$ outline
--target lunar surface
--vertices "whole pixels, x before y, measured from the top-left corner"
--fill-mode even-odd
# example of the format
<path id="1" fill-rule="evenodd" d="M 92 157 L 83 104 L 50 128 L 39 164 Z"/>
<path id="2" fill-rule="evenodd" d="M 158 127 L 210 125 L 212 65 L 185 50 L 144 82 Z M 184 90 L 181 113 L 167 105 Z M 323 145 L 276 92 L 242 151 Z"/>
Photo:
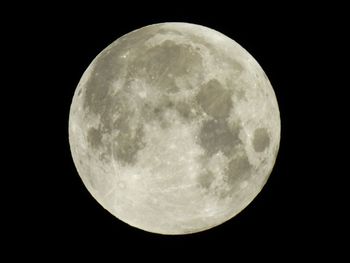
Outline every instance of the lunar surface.
<path id="1" fill-rule="evenodd" d="M 141 28 L 119 38 L 100 53 L 92 62 L 83 75 L 76 89 L 71 106 L 69 120 L 69 138 L 72 155 L 78 172 L 87 189 L 102 206 L 119 219 L 130 225 L 146 231 L 163 234 L 186 234 L 206 230 L 225 222 L 239 213 L 256 197 L 266 182 L 274 166 L 280 142 L 280 115 L 274 91 L 265 73 L 253 57 L 235 41 L 216 31 L 202 26 L 185 23 L 162 23 Z"/>

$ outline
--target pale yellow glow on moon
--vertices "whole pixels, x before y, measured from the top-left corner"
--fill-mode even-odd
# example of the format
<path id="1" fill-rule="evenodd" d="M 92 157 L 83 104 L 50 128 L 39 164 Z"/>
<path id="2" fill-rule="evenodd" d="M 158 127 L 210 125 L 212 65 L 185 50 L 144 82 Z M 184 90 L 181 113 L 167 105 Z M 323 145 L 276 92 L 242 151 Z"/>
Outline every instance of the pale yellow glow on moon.
<path id="1" fill-rule="evenodd" d="M 275 162 L 280 140 L 280 116 L 275 94 L 269 81 L 261 68 L 251 55 L 233 40 L 214 30 L 202 26 L 185 23 L 164 23 L 148 26 L 134 31 L 116 40 L 96 57 L 85 72 L 75 92 L 71 106 L 69 122 L 69 140 L 74 163 L 87 189 L 102 206 L 119 219 L 133 226 L 147 231 L 164 234 L 184 234 L 206 230 L 222 223 L 233 217 L 247 206 L 258 194 L 269 177 Z"/>

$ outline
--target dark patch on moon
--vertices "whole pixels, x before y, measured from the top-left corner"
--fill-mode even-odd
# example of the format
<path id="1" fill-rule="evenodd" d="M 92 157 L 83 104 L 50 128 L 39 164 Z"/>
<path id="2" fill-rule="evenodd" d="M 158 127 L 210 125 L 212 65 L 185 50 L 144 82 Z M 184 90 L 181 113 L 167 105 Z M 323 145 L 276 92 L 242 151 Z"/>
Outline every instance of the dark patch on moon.
<path id="1" fill-rule="evenodd" d="M 141 116 L 144 122 L 148 122 L 156 120 L 158 120 L 159 119 L 155 116 L 159 116 L 160 117 L 162 113 L 162 108 L 157 105 L 153 105 L 147 101 L 143 103 L 141 112 Z"/>
<path id="2" fill-rule="evenodd" d="M 116 107 L 118 107 L 118 103 L 116 99 L 112 96 L 108 94 L 103 100 L 103 104 L 100 106 L 99 111 L 94 114 L 98 114 L 100 118 L 99 126 L 98 130 L 103 134 L 104 133 L 110 133 L 112 130 L 112 126 L 111 117 L 115 111 Z"/>
<path id="3" fill-rule="evenodd" d="M 134 164 L 136 161 L 136 155 L 138 151 L 145 147 L 145 145 L 143 141 L 144 133 L 143 129 L 143 125 L 141 123 L 133 132 L 130 126 L 130 118 L 127 114 L 123 114 L 114 122 L 114 126 L 119 132 L 115 138 L 116 144 L 113 148 L 113 154 L 116 159 L 124 164 Z"/>
<path id="4" fill-rule="evenodd" d="M 219 81 L 215 79 L 212 79 L 202 87 L 197 95 L 196 99 L 198 103 L 207 114 L 215 118 L 228 118 L 229 114 L 232 107 L 232 102 L 231 95 L 230 91 L 223 88 Z"/>
<path id="5" fill-rule="evenodd" d="M 266 129 L 264 128 L 258 128 L 254 131 L 253 142 L 253 147 L 256 152 L 262 152 L 269 146 L 270 142 L 270 138 Z"/>
<path id="6" fill-rule="evenodd" d="M 242 65 L 236 60 L 229 57 L 226 57 L 225 59 L 230 67 L 232 67 L 232 69 L 236 75 L 240 75 L 244 69 Z"/>
<path id="7" fill-rule="evenodd" d="M 240 185 L 243 181 L 248 180 L 249 180 L 253 166 L 250 163 L 247 156 L 243 155 L 244 156 L 240 156 L 233 159 L 229 162 L 228 167 L 225 173 L 225 180 L 229 187 L 228 191 L 223 191 L 219 193 L 220 198 L 225 198 L 229 196 L 233 196 L 240 187 Z"/>
<path id="8" fill-rule="evenodd" d="M 107 162 L 110 160 L 110 153 L 111 148 L 110 144 L 103 144 L 102 140 L 103 134 L 104 133 L 101 129 L 97 129 L 93 127 L 88 130 L 87 136 L 87 140 L 89 145 L 93 150 L 97 150 L 99 160 Z"/>
<path id="9" fill-rule="evenodd" d="M 235 147 L 241 142 L 239 138 L 239 129 L 235 128 L 231 130 L 225 120 L 209 120 L 204 122 L 199 134 L 200 145 L 205 149 L 206 153 L 210 156 L 220 151 L 224 154 L 229 157 L 231 156 L 233 152 Z"/>
<path id="10" fill-rule="evenodd" d="M 164 107 L 169 109 L 173 109 L 175 105 L 175 103 L 169 98 L 171 97 L 166 97 L 168 96 L 164 97 L 161 101 L 161 102 L 163 106 Z"/>
<path id="11" fill-rule="evenodd" d="M 86 82 L 85 87 L 86 90 L 83 105 L 84 109 L 96 114 L 100 114 L 106 107 L 105 104 L 109 97 L 108 93 L 111 88 L 111 84 L 123 75 L 127 70 L 127 65 L 131 63 L 122 59 L 121 56 L 127 52 L 130 52 L 130 58 L 139 56 L 134 52 L 141 50 L 145 50 L 144 44 L 147 40 L 155 35 L 159 29 L 156 27 L 146 27 L 139 31 L 135 31 L 125 35 L 112 44 L 107 48 L 101 52 L 94 62 L 94 66 Z"/>
<path id="12" fill-rule="evenodd" d="M 83 106 L 85 110 L 86 109 L 95 114 L 100 114 L 106 107 L 106 100 L 110 99 L 110 95 L 108 94 L 111 88 L 111 84 L 116 77 L 120 75 L 124 66 L 117 58 L 120 52 L 117 48 L 111 48 L 109 54 L 99 57 L 96 62 L 93 71 L 90 76 L 86 83 L 86 87 L 85 98 Z"/>
<path id="13" fill-rule="evenodd" d="M 179 114 L 183 119 L 187 121 L 191 121 L 194 120 L 197 115 L 198 110 L 196 106 L 193 103 L 185 101 L 180 101 L 176 103 L 175 107 Z"/>
<path id="14" fill-rule="evenodd" d="M 118 161 L 121 161 L 122 163 L 129 164 L 134 164 L 136 161 L 136 153 L 141 149 L 145 146 L 144 145 L 142 141 L 143 133 L 143 129 L 140 128 L 136 130 L 136 135 L 132 136 L 128 133 L 123 132 L 119 134 L 118 135 L 116 141 L 117 139 L 118 144 L 113 148 L 113 152 L 114 156 L 116 156 Z"/>
<path id="15" fill-rule="evenodd" d="M 152 103 L 149 101 L 143 101 L 141 106 L 139 106 L 143 109 L 139 112 L 141 112 L 141 116 L 145 123 L 146 122 L 155 121 L 159 123 L 162 128 L 166 128 L 170 126 L 170 121 L 165 118 L 165 114 L 167 110 L 174 110 L 175 108 L 175 103 L 171 100 L 169 96 L 164 96 L 158 100 L 153 101 Z"/>
<path id="16" fill-rule="evenodd" d="M 198 105 L 197 105 L 191 100 L 176 101 L 172 100 L 171 96 L 163 96 L 158 100 L 151 103 L 146 101 L 141 105 L 142 109 L 141 111 L 142 117 L 145 122 L 154 121 L 158 122 L 162 128 L 168 128 L 171 126 L 171 122 L 165 117 L 165 113 L 170 110 L 171 111 L 176 111 L 181 120 L 185 122 L 190 122 L 194 121 L 200 109 Z"/>
<path id="17" fill-rule="evenodd" d="M 99 158 L 102 160 L 108 161 L 112 153 L 115 160 L 126 165 L 133 165 L 136 161 L 136 156 L 138 151 L 144 148 L 143 137 L 144 137 L 143 126 L 142 122 L 139 123 L 135 129 L 131 126 L 130 122 L 135 116 L 135 109 L 131 108 L 128 102 L 127 96 L 133 96 L 124 87 L 114 95 L 108 94 L 102 99 L 103 103 L 100 108 L 95 107 L 98 111 L 100 115 L 100 127 L 99 131 L 91 130 L 90 140 L 94 143 L 90 146 L 102 144 L 101 139 L 102 138 L 101 134 L 105 133 L 113 135 L 114 131 L 118 131 L 117 135 L 112 139 L 116 141 L 113 144 L 113 140 L 110 145 L 104 145 L 104 151 L 100 153 Z M 112 121 L 116 113 L 119 116 L 116 120 Z"/>
<path id="18" fill-rule="evenodd" d="M 89 129 L 87 135 L 87 140 L 90 146 L 94 149 L 96 149 L 100 147 L 102 142 L 102 136 L 101 131 L 93 127 Z"/>
<path id="19" fill-rule="evenodd" d="M 231 160 L 228 165 L 227 176 L 227 181 L 229 185 L 236 185 L 237 181 L 241 182 L 249 178 L 252 167 L 246 155 L 245 155 L 237 157 Z"/>
<path id="20" fill-rule="evenodd" d="M 206 189 L 210 188 L 211 185 L 215 178 L 212 172 L 208 170 L 206 170 L 206 171 L 200 174 L 198 178 L 198 182 L 200 186 Z"/>
<path id="21" fill-rule="evenodd" d="M 151 48 L 145 47 L 143 52 L 132 62 L 131 67 L 133 70 L 137 72 L 138 77 L 143 77 L 150 85 L 161 88 L 164 92 L 173 93 L 179 91 L 179 87 L 175 84 L 175 77 L 183 77 L 191 71 L 191 78 L 195 77 L 192 72 L 201 73 L 202 63 L 202 58 L 200 54 L 192 49 L 191 45 L 177 44 L 171 40 L 167 40 L 162 43 Z"/>

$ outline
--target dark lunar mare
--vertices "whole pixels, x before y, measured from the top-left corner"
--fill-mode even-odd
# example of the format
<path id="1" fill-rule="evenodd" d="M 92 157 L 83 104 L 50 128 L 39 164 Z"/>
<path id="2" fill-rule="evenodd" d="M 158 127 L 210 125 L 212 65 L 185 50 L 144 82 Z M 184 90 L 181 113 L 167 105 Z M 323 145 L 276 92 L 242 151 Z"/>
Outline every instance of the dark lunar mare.
<path id="1" fill-rule="evenodd" d="M 195 108 L 194 112 L 203 111 L 210 116 L 209 120 L 204 121 L 199 133 L 198 142 L 206 152 L 205 158 L 209 160 L 213 155 L 220 151 L 230 159 L 241 142 L 238 136 L 242 124 L 238 123 L 230 127 L 226 120 L 234 106 L 231 98 L 234 89 L 226 89 L 217 79 L 212 79 L 202 85 L 194 101 L 187 101 L 174 103 L 170 94 L 179 92 L 180 88 L 176 85 L 174 76 L 186 79 L 188 77 L 197 76 L 199 80 L 203 78 L 201 55 L 189 45 L 177 44 L 170 40 L 164 42 L 151 48 L 146 48 L 144 43 L 159 31 L 149 28 L 141 34 L 130 33 L 122 38 L 112 47 L 104 51 L 98 58 L 87 82 L 83 107 L 87 113 L 99 115 L 101 121 L 98 128 L 90 128 L 87 135 L 90 146 L 94 149 L 102 149 L 102 137 L 104 133 L 111 134 L 114 128 L 120 131 L 113 140 L 118 143 L 114 146 L 108 145 L 106 151 L 100 156 L 107 156 L 106 152 L 111 153 L 118 162 L 131 165 L 135 163 L 137 152 L 146 146 L 143 142 L 144 134 L 142 120 L 137 126 L 135 131 L 131 131 L 130 121 L 137 116 L 136 111 L 129 106 L 127 96 L 136 96 L 128 91 L 131 80 L 136 78 L 153 87 L 159 87 L 164 95 L 155 105 L 146 100 L 138 102 L 141 109 L 141 117 L 144 121 L 157 120 L 163 128 L 169 128 L 170 123 L 164 117 L 164 112 L 168 109 L 175 109 L 184 121 L 193 121 L 198 116 L 190 110 Z M 233 192 L 237 181 L 247 180 L 251 166 L 246 156 L 231 160 L 225 172 L 225 179 Z M 227 65 L 231 65 L 233 72 L 241 72 L 244 68 L 236 61 L 224 56 L 216 48 L 199 38 L 194 40 L 210 49 L 215 58 L 224 60 Z M 269 145 L 262 131 L 256 131 L 254 143 L 254 149 L 259 152 Z M 200 185 L 209 188 L 215 176 L 207 170 L 199 178 Z M 124 86 L 115 96 L 111 96 L 113 84 L 120 76 L 125 76 Z M 141 53 L 135 54 L 129 54 L 131 60 L 126 63 L 120 58 L 127 51 L 136 48 Z M 114 122 L 112 116 L 116 113 L 120 115 Z M 162 29 L 161 34 L 167 34 L 171 31 Z M 182 32 L 173 32 L 180 35 Z M 194 88 L 190 86 L 185 88 Z"/>

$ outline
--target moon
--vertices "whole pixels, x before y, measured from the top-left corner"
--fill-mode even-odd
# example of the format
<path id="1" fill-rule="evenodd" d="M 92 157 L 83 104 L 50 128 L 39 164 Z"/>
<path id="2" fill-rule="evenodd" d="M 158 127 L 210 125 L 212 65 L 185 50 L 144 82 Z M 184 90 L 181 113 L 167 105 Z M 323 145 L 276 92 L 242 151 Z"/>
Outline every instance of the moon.
<path id="1" fill-rule="evenodd" d="M 70 110 L 69 121 L 69 139 L 72 156 L 79 175 L 89 192 L 103 207 L 120 220 L 132 226 L 149 232 L 172 235 L 193 233 L 206 230 L 221 224 L 238 214 L 254 199 L 264 186 L 274 166 L 280 143 L 280 115 L 275 93 L 264 71 L 253 57 L 235 41 L 212 29 L 198 25 L 186 23 L 161 23 L 144 27 L 122 36 L 98 54 L 84 73 L 75 91 Z"/>

